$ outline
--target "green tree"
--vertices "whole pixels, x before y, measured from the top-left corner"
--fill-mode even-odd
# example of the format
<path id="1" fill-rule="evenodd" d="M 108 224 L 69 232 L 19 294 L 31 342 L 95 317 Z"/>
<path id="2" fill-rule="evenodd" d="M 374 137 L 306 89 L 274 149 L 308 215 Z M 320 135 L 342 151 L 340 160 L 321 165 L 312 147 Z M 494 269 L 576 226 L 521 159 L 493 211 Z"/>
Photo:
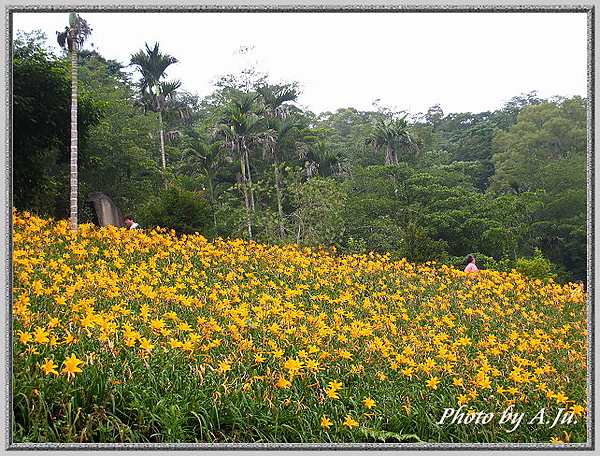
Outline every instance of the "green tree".
<path id="1" fill-rule="evenodd" d="M 117 62 L 104 59 L 96 51 L 80 53 L 79 69 L 81 93 L 93 93 L 95 97 L 101 99 L 105 117 L 90 132 L 86 148 L 87 160 L 80 174 L 80 184 L 89 192 L 102 192 L 108 194 L 116 204 L 127 212 L 138 214 L 147 199 L 159 191 L 163 180 L 160 167 L 153 158 L 154 141 L 151 134 L 159 129 L 158 119 L 154 116 L 144 116 L 136 106 L 135 91 L 122 65 Z"/>
<path id="2" fill-rule="evenodd" d="M 291 214 L 296 234 L 296 243 L 312 247 L 325 246 L 340 246 L 343 240 L 345 230 L 344 209 L 346 197 L 342 184 L 332 179 L 312 178 L 304 182 L 298 183 L 292 190 L 295 205 L 297 209 Z"/>
<path id="3" fill-rule="evenodd" d="M 248 237 L 252 240 L 252 217 L 255 209 L 254 192 L 252 184 L 252 174 L 250 160 L 252 149 L 261 145 L 264 135 L 264 130 L 261 117 L 254 112 L 257 94 L 249 92 L 238 92 L 224 108 L 223 119 L 214 129 L 216 137 L 220 139 L 222 145 L 230 152 L 231 156 L 239 158 L 241 172 L 237 180 L 238 184 L 242 189 L 246 212 L 246 222 Z"/>
<path id="4" fill-rule="evenodd" d="M 190 177 L 197 175 L 204 181 L 208 187 L 208 197 L 213 213 L 213 223 L 216 230 L 218 224 L 217 217 L 218 205 L 217 198 L 218 174 L 223 164 L 227 162 L 227 157 L 222 147 L 217 143 L 207 144 L 197 140 L 193 140 L 184 150 L 180 162 L 179 167 L 180 175 Z"/>
<path id="5" fill-rule="evenodd" d="M 307 162 L 307 174 L 311 177 L 318 174 L 322 177 L 329 177 L 339 172 L 341 158 L 338 152 L 337 153 L 325 139 L 321 139 L 316 141 L 308 147 Z"/>
<path id="6" fill-rule="evenodd" d="M 152 158 L 156 155 L 156 143 L 153 139 L 161 128 L 157 114 L 145 115 L 139 108 L 139 93 L 127 74 L 122 71 L 123 66 L 117 62 L 107 60 L 95 52 L 84 54 L 80 53 L 83 89 L 94 93 L 103 100 L 106 107 L 106 117 L 93 133 L 90 143 L 90 153 L 93 160 L 84 172 L 85 178 L 83 183 L 92 191 L 101 191 L 110 195 L 117 204 L 128 212 L 139 213 L 146 200 L 160 192 L 161 179 L 163 187 L 166 180 L 182 180 L 182 172 L 193 172 L 183 164 L 190 158 L 190 154 L 182 154 L 179 149 L 185 149 L 189 141 L 187 133 L 194 133 L 190 123 L 196 114 L 197 97 L 184 93 L 178 94 L 176 99 L 166 98 L 163 114 L 163 121 L 168 175 L 161 166 L 159 161 Z M 183 131 L 175 131 L 179 127 Z"/>
<path id="7" fill-rule="evenodd" d="M 538 211 L 528 230 L 536 240 L 535 244 L 550 261 L 568 269 L 576 277 L 584 277 L 586 272 L 587 233 L 587 175 L 586 171 L 587 129 L 587 101 L 579 97 L 568 98 L 558 97 L 532 106 L 526 106 L 517 117 L 517 122 L 505 131 L 497 131 L 494 141 L 495 154 L 492 159 L 496 170 L 492 180 L 491 188 L 504 193 L 522 194 L 527 191 L 541 191 L 542 206 Z"/>
<path id="8" fill-rule="evenodd" d="M 71 81 L 72 85 L 71 98 L 71 135 L 70 186 L 71 190 L 70 195 L 70 212 L 71 226 L 72 230 L 77 231 L 78 223 L 78 127 L 77 123 L 78 111 L 78 93 L 77 54 L 78 50 L 91 33 L 91 29 L 85 20 L 75 13 L 70 13 L 69 18 L 69 26 L 65 28 L 65 32 L 57 32 L 57 40 L 60 46 L 67 48 L 71 56 Z"/>
<path id="9" fill-rule="evenodd" d="M 68 157 L 69 145 L 69 109 L 70 85 L 67 65 L 50 54 L 41 44 L 47 38 L 41 32 L 27 33 L 19 32 L 14 42 L 13 53 L 13 107 L 12 111 L 13 159 L 13 204 L 20 210 L 29 210 L 40 214 L 57 215 L 61 212 L 56 209 L 54 195 L 58 193 L 60 181 L 56 174 L 57 164 Z M 67 209 L 65 217 L 70 213 L 66 204 Z"/>
<path id="10" fill-rule="evenodd" d="M 383 119 L 379 119 L 375 124 L 370 134 L 366 139 L 367 144 L 373 145 L 378 150 L 385 150 L 385 165 L 398 164 L 398 158 L 400 154 L 405 158 L 414 156 L 418 153 L 419 149 L 416 136 L 410 129 L 408 124 L 405 119 L 396 119 L 389 120 Z"/>
<path id="11" fill-rule="evenodd" d="M 177 234 L 181 235 L 199 233 L 210 238 L 212 234 L 211 209 L 209 204 L 204 197 L 196 192 L 192 192 L 171 185 L 156 198 L 150 200 L 140 218 L 145 226 L 158 226 L 164 228 L 173 229 Z"/>
<path id="12" fill-rule="evenodd" d="M 359 111 L 353 108 L 341 108 L 333 112 L 324 112 L 312 122 L 317 136 L 316 141 L 326 140 L 331 153 L 339 158 L 339 172 L 349 171 L 357 165 L 364 166 L 375 165 L 380 163 L 373 154 L 367 154 L 365 143 L 367 137 L 371 131 L 374 123 L 381 116 L 378 112 L 366 111 Z"/>
<path id="13" fill-rule="evenodd" d="M 505 104 L 502 109 L 496 111 L 492 114 L 491 119 L 495 125 L 502 130 L 506 131 L 518 121 L 519 114 L 528 106 L 538 106 L 544 101 L 538 97 L 537 91 L 532 91 L 530 92 L 521 94 L 512 98 L 507 102 Z"/>
<path id="14" fill-rule="evenodd" d="M 256 91 L 259 95 L 265 109 L 265 113 L 268 117 L 273 119 L 276 118 L 282 119 L 287 117 L 292 109 L 288 103 L 296 101 L 299 94 L 295 85 L 273 85 L 263 84 L 256 87 Z"/>
<path id="15" fill-rule="evenodd" d="M 141 50 L 131 56 L 130 64 L 135 65 L 141 74 L 141 80 L 139 86 L 142 104 L 145 109 L 158 113 L 160 128 L 159 133 L 162 168 L 166 171 L 165 135 L 164 128 L 163 113 L 165 110 L 167 100 L 175 97 L 176 90 L 181 87 L 182 83 L 178 80 L 166 82 L 162 80 L 166 75 L 166 71 L 169 66 L 178 62 L 176 58 L 168 54 L 163 54 L 159 49 L 159 45 L 157 42 L 152 49 L 145 43 L 145 51 Z"/>
<path id="16" fill-rule="evenodd" d="M 283 152 L 283 145 L 287 139 L 289 144 L 293 143 L 293 135 L 300 128 L 304 127 L 304 121 L 291 110 L 288 103 L 297 100 L 298 92 L 294 86 L 287 85 L 279 86 L 261 85 L 256 89 L 264 108 L 265 121 L 266 127 L 270 130 L 265 134 L 264 149 L 273 161 L 274 185 L 275 185 L 279 231 L 281 240 L 285 239 L 285 232 L 282 188 L 281 187 L 280 169 Z"/>
<path id="17" fill-rule="evenodd" d="M 428 108 L 428 110 L 424 117 L 427 123 L 431 125 L 435 131 L 441 123 L 444 117 L 444 113 L 442 107 L 441 109 L 440 103 Z"/>
<path id="18" fill-rule="evenodd" d="M 578 279 L 586 276 L 587 254 L 587 226 L 588 208 L 586 170 L 587 159 L 585 155 L 575 154 L 561 160 L 554 161 L 546 167 L 543 185 L 545 189 L 542 195 L 543 205 L 538 212 L 539 216 L 530 226 L 530 230 L 539 240 L 537 244 L 547 258 L 554 263 L 565 267 L 572 275 L 571 280 Z"/>
<path id="19" fill-rule="evenodd" d="M 58 58 L 43 46 L 46 37 L 41 31 L 29 32 L 17 31 L 16 38 L 13 43 L 12 80 L 12 153 L 13 203 L 18 209 L 58 218 L 67 218 L 70 212 L 69 203 L 70 186 L 68 171 L 70 156 L 70 104 L 71 88 L 69 64 L 63 59 Z M 102 111 L 101 107 L 90 93 L 79 93 L 78 110 L 79 165 L 86 161 L 85 143 L 91 129 L 100 118 Z"/>
<path id="20" fill-rule="evenodd" d="M 518 121 L 506 131 L 497 131 L 493 143 L 495 153 L 492 159 L 495 169 L 495 174 L 492 179 L 491 189 L 498 191 L 520 193 L 544 188 L 545 178 L 548 167 L 559 161 L 566 159 L 574 155 L 585 155 L 587 138 L 586 111 L 586 102 L 579 96 L 572 99 L 559 99 L 552 101 L 545 101 L 539 105 L 526 107 L 518 117 Z"/>
<path id="21" fill-rule="evenodd" d="M 410 198 L 405 193 L 405 183 L 412 174 L 414 170 L 400 165 L 392 165 L 384 166 L 380 165 L 365 168 L 357 167 L 353 170 L 352 178 L 344 183 L 347 194 L 344 215 L 347 238 L 363 244 L 366 250 L 383 253 L 387 252 L 399 254 L 402 250 L 403 236 L 402 228 L 410 224 L 415 213 L 411 211 Z"/>

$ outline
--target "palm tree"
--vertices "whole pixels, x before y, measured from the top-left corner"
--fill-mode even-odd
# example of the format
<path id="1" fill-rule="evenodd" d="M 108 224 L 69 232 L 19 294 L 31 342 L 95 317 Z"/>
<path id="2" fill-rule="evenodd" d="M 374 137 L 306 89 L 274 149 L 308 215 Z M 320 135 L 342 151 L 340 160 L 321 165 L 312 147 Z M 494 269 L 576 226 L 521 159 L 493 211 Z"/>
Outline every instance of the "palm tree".
<path id="1" fill-rule="evenodd" d="M 177 80 L 169 82 L 165 82 L 161 81 L 166 74 L 166 69 L 171 65 L 178 62 L 176 58 L 170 55 L 160 53 L 159 46 L 157 42 L 152 49 L 145 43 L 146 51 L 141 50 L 131 56 L 130 65 L 136 65 L 142 76 L 139 85 L 142 103 L 145 109 L 158 113 L 160 128 L 159 134 L 160 138 L 160 146 L 161 158 L 163 170 L 166 170 L 165 139 L 163 117 L 167 99 L 175 97 L 176 91 L 182 86 L 181 81 Z"/>
<path id="2" fill-rule="evenodd" d="M 217 216 L 216 218 L 217 206 L 216 189 L 217 183 L 215 182 L 217 173 L 222 164 L 230 160 L 225 154 L 223 150 L 218 143 L 206 144 L 197 140 L 193 140 L 187 148 L 183 150 L 181 161 L 181 169 L 185 175 L 191 175 L 198 173 L 205 177 L 208 185 L 209 198 L 213 213 L 213 219 L 214 227 L 217 228 Z"/>
<path id="3" fill-rule="evenodd" d="M 367 143 L 372 145 L 379 150 L 384 148 L 386 152 L 385 159 L 385 165 L 394 164 L 398 164 L 398 155 L 401 154 L 408 156 L 417 154 L 419 150 L 417 137 L 411 132 L 406 121 L 402 119 L 391 120 L 379 119 L 376 123 L 366 141 Z"/>
<path id="4" fill-rule="evenodd" d="M 60 46 L 68 49 L 71 57 L 71 77 L 72 81 L 71 102 L 71 128 L 70 181 L 70 207 L 71 227 L 73 231 L 77 231 L 78 223 L 78 133 L 78 126 L 77 122 L 78 108 L 77 100 L 78 92 L 78 81 L 77 52 L 92 31 L 87 22 L 75 13 L 70 13 L 69 18 L 69 26 L 62 32 L 57 32 L 57 40 Z"/>
<path id="5" fill-rule="evenodd" d="M 284 118 L 289 112 L 290 105 L 284 104 L 285 102 L 296 101 L 298 95 L 298 90 L 293 85 L 275 86 L 263 85 L 256 88 L 257 92 L 260 96 L 266 112 L 267 116 L 271 118 Z"/>
<path id="6" fill-rule="evenodd" d="M 256 93 L 246 92 L 242 92 L 234 96 L 228 112 L 230 124 L 233 128 L 241 141 L 240 144 L 242 154 L 241 159 L 241 163 L 242 177 L 245 185 L 249 191 L 249 197 L 250 207 L 253 212 L 255 208 L 254 193 L 250 160 L 251 146 L 256 142 L 261 135 L 263 125 L 262 120 L 258 114 L 254 112 L 257 107 L 255 104 L 257 97 Z"/>
<path id="7" fill-rule="evenodd" d="M 308 176 L 311 177 L 317 174 L 321 175 L 323 178 L 329 176 L 335 173 L 336 166 L 339 170 L 340 162 L 340 155 L 337 153 L 329 146 L 325 140 L 319 140 L 309 147 L 307 158 L 309 159 L 309 164 L 307 168 Z"/>
<path id="8" fill-rule="evenodd" d="M 256 88 L 256 90 L 260 96 L 264 110 L 269 133 L 265 137 L 264 146 L 265 150 L 272 156 L 274 162 L 273 165 L 280 233 L 282 240 L 285 236 L 283 205 L 283 198 L 280 184 L 279 161 L 279 156 L 283 152 L 281 146 L 283 141 L 289 137 L 295 131 L 304 126 L 304 122 L 297 116 L 290 112 L 290 105 L 284 103 L 297 100 L 298 92 L 294 86 L 287 85 L 281 86 L 274 86 L 264 85 Z"/>
<path id="9" fill-rule="evenodd" d="M 232 156 L 238 156 L 240 161 L 241 175 L 238 180 L 243 192 L 246 210 L 246 218 L 249 239 L 252 239 L 252 214 L 254 210 L 254 198 L 250 160 L 251 149 L 264 135 L 262 119 L 253 111 L 257 94 L 243 92 L 237 94 L 225 108 L 224 118 L 215 128 L 214 132 L 216 136 L 221 138 L 222 143 L 229 151 Z"/>
<path id="10" fill-rule="evenodd" d="M 269 132 L 272 132 L 271 141 L 265 144 L 265 150 L 271 155 L 273 160 L 274 178 L 276 189 L 276 194 L 281 240 L 285 238 L 283 202 L 282 183 L 280 169 L 284 159 L 284 153 L 285 149 L 295 149 L 299 141 L 299 137 L 298 133 L 307 126 L 306 120 L 295 113 L 292 113 L 283 118 L 278 118 L 270 119 L 269 125 L 270 127 Z"/>

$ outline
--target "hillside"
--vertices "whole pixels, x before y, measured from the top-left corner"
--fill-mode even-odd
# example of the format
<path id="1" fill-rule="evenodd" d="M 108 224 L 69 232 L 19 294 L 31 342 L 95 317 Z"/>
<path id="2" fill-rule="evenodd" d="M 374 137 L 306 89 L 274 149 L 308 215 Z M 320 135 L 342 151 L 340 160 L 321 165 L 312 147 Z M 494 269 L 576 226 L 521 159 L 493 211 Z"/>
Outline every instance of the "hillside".
<path id="1" fill-rule="evenodd" d="M 167 230 L 137 231 L 81 225 L 75 235 L 66 222 L 39 218 L 28 213 L 14 214 L 14 413 L 16 442 L 304 442 L 460 442 L 586 442 L 587 323 L 585 298 L 576 286 L 534 281 L 518 274 L 483 270 L 471 280 L 461 271 L 434 263 L 414 264 L 377 254 L 341 255 L 334 251 L 221 239 L 211 242 L 199 235 L 176 236 Z"/>

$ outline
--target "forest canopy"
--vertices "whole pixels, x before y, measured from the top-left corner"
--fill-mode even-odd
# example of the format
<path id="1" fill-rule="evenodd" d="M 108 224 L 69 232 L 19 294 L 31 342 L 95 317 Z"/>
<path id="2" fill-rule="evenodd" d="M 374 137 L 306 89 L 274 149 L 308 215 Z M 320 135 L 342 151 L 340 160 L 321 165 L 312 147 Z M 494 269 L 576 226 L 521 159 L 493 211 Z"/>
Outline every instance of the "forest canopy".
<path id="1" fill-rule="evenodd" d="M 504 271 L 524 264 L 523 259 L 549 265 L 542 279 L 585 280 L 587 263 L 587 100 L 581 97 L 540 99 L 535 92 L 516 95 L 499 110 L 476 113 L 445 113 L 438 104 L 419 116 L 374 106 L 372 112 L 346 107 L 319 114 L 297 107 L 298 83 L 270 83 L 268 76 L 246 72 L 221 78 L 213 93 L 204 98 L 185 90 L 185 81 L 168 81 L 147 71 L 154 59 L 177 57 L 163 53 L 159 45 L 139 44 L 139 51 L 125 64 L 104 58 L 95 51 L 79 51 L 79 194 L 81 222 L 94 221 L 93 209 L 84 203 L 92 192 L 104 192 L 126 213 L 133 213 L 144 229 L 162 225 L 182 235 L 197 232 L 209 238 L 242 238 L 264 243 L 330 248 L 347 253 L 385 253 L 414 262 L 437 262 L 462 267 L 465 254 L 474 253 L 480 266 Z M 55 55 L 43 47 L 44 37 L 40 32 L 19 33 L 13 44 L 13 205 L 19 210 L 57 218 L 69 217 L 69 144 L 70 62 L 66 55 Z M 138 65 L 142 79 L 134 81 L 124 64 Z"/>

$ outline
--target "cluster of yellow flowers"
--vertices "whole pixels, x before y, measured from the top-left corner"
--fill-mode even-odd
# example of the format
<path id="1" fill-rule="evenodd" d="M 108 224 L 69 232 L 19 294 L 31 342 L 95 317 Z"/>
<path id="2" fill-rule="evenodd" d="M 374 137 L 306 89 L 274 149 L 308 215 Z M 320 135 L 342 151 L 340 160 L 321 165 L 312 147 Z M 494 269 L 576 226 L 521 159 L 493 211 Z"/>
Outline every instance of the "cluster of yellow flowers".
<path id="1" fill-rule="evenodd" d="M 167 230 L 137 231 L 81 225 L 75 234 L 65 221 L 46 220 L 27 213 L 15 213 L 13 239 L 15 356 L 30 358 L 44 378 L 71 379 L 117 358 L 127 351 L 144 361 L 159 357 L 173 364 L 182 358 L 198 376 L 210 370 L 223 378 L 222 395 L 236 386 L 250 391 L 257 382 L 272 387 L 265 402 L 297 385 L 318 403 L 346 400 L 358 392 L 367 410 L 376 410 L 381 402 L 367 385 L 395 382 L 400 395 L 411 389 L 425 401 L 431 394 L 443 394 L 455 401 L 447 406 L 492 402 L 500 406 L 521 402 L 559 405 L 579 416 L 586 417 L 587 322 L 585 300 L 572 285 L 562 286 L 528 279 L 516 273 L 481 271 L 475 280 L 465 280 L 464 272 L 437 264 L 414 265 L 405 261 L 392 262 L 387 255 L 339 255 L 332 251 L 260 244 L 238 240 L 208 241 L 200 235 L 177 237 Z M 342 405 L 338 422 L 351 429 L 360 425 Z M 323 429 L 332 426 L 335 417 L 319 415 Z M 353 374 L 364 380 L 344 387 Z M 407 401 L 403 408 L 408 415 L 413 407 Z"/>

